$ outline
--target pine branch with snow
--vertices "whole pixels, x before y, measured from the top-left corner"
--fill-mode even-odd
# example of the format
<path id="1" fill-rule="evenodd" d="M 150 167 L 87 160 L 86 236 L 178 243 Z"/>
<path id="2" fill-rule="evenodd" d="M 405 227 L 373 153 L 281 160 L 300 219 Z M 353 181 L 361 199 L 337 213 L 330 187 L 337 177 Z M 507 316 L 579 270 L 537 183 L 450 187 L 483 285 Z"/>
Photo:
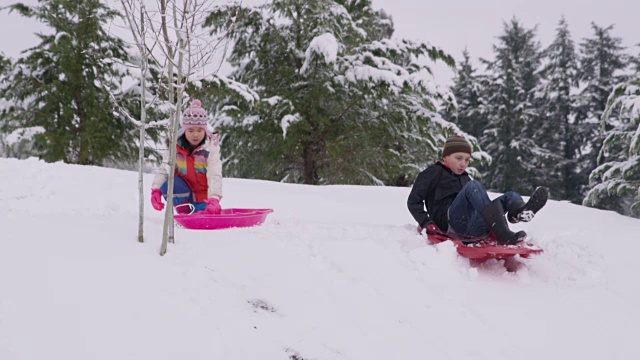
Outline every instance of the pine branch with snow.
<path id="1" fill-rule="evenodd" d="M 640 217 L 640 79 L 616 85 L 609 98 L 602 119 L 602 127 L 606 132 L 606 136 L 598 157 L 599 165 L 590 175 L 590 182 L 591 188 L 584 200 L 584 205 L 618 211 L 623 214 L 633 216 Z M 613 117 L 614 113 L 618 113 L 618 117 Z"/>

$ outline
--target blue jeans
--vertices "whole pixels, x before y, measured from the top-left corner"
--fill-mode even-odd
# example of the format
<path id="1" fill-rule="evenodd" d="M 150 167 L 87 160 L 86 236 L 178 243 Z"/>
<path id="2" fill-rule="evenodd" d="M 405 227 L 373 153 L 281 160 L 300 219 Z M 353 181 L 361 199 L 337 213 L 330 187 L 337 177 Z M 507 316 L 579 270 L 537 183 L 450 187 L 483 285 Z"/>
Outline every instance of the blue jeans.
<path id="1" fill-rule="evenodd" d="M 482 183 L 476 180 L 472 180 L 466 184 L 456 197 L 453 202 L 448 211 L 449 221 L 449 225 L 457 234 L 464 234 L 472 236 L 485 236 L 489 234 L 490 230 L 487 226 L 480 212 L 491 202 Z M 518 194 L 514 192 L 507 192 L 497 198 L 501 203 L 505 214 L 510 210 L 514 201 L 522 201 L 522 197 Z"/>
<path id="2" fill-rule="evenodd" d="M 195 207 L 195 211 L 200 211 L 205 209 L 208 204 L 205 202 L 195 202 L 192 190 L 183 178 L 179 176 L 174 176 L 174 185 L 173 198 L 174 206 L 183 204 L 190 203 Z M 166 201 L 168 189 L 168 179 L 160 188 L 160 189 Z"/>

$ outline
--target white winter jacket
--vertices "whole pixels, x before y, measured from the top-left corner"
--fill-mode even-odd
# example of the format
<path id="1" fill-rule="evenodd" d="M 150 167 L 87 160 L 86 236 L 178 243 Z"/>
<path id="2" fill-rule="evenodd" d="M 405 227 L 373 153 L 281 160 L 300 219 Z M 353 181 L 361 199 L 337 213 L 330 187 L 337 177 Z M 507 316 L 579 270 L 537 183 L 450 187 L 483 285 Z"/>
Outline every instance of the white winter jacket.
<path id="1" fill-rule="evenodd" d="M 219 137 L 219 133 L 214 133 L 206 139 L 205 143 L 195 150 L 203 149 L 208 151 L 206 175 L 208 188 L 208 197 L 210 198 L 214 197 L 221 201 L 222 197 L 222 165 L 220 153 Z M 162 162 L 156 171 L 156 174 L 152 183 L 152 188 L 159 188 L 167 181 L 169 172 L 170 152 L 167 150 L 162 153 Z"/>

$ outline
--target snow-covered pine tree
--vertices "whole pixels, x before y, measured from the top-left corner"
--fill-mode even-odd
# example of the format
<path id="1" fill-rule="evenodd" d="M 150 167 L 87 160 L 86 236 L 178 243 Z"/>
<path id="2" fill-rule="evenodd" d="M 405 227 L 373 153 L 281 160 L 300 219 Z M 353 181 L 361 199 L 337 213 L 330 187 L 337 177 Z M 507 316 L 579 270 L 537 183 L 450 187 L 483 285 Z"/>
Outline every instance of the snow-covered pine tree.
<path id="1" fill-rule="evenodd" d="M 591 188 L 584 200 L 584 205 L 599 208 L 613 210 L 625 215 L 640 217 L 640 74 L 636 74 L 634 80 L 616 86 L 608 100 L 602 120 L 602 126 L 609 124 L 610 129 L 606 133 L 606 137 L 599 155 L 599 165 L 590 175 L 590 184 Z M 613 112 L 619 112 L 617 119 L 611 116 Z"/>
<path id="2" fill-rule="evenodd" d="M 2 53 L 0 53 L 0 76 L 5 76 L 7 71 L 8 71 L 11 64 L 11 62 L 9 58 L 6 58 L 4 54 Z"/>
<path id="3" fill-rule="evenodd" d="M 551 45 L 543 51 L 544 63 L 541 73 L 541 81 L 538 90 L 541 118 L 539 122 L 538 133 L 536 137 L 542 140 L 541 144 L 555 156 L 549 158 L 550 162 L 545 167 L 548 173 L 545 184 L 553 189 L 555 198 L 581 203 L 584 195 L 580 190 L 583 184 L 579 184 L 579 177 L 577 173 L 577 164 L 579 152 L 579 148 L 582 143 L 575 123 L 574 94 L 578 86 L 578 62 L 575 47 L 566 21 L 563 16 L 558 24 L 555 38 Z"/>
<path id="4" fill-rule="evenodd" d="M 0 53 L 0 84 L 4 84 L 6 81 L 8 74 L 9 71 L 11 67 L 11 59 L 6 57 L 3 53 Z M 6 110 L 4 106 L 2 106 L 1 108 L 0 106 L 0 111 Z"/>
<path id="5" fill-rule="evenodd" d="M 40 127 L 45 131 L 35 137 L 35 147 L 43 160 L 83 164 L 101 164 L 106 160 L 134 160 L 138 151 L 136 137 L 132 124 L 112 111 L 109 96 L 100 83 L 114 89 L 119 86 L 126 70 L 118 65 L 127 61 L 127 55 L 122 41 L 108 34 L 104 26 L 118 14 L 99 0 L 50 0 L 31 6 L 19 3 L 7 7 L 26 17 L 34 18 L 52 28 L 50 33 L 38 34 L 41 43 L 24 52 L 16 61 L 9 81 L 13 86 L 4 88 L 0 95 L 13 105 L 5 116 L 11 129 Z"/>
<path id="6" fill-rule="evenodd" d="M 586 194 L 590 175 L 597 166 L 599 154 L 603 144 L 603 135 L 600 131 L 600 126 L 609 96 L 615 85 L 626 81 L 622 71 L 627 67 L 628 62 L 624 53 L 621 38 L 612 36 L 613 25 L 605 28 L 592 23 L 594 34 L 592 38 L 586 38 L 580 45 L 580 68 L 579 75 L 582 89 L 578 97 L 576 108 L 576 122 L 579 126 L 580 136 L 582 144 L 578 170 L 580 176 L 581 192 Z M 610 125 L 614 119 L 610 119 L 605 125 L 607 131 L 611 129 Z"/>
<path id="7" fill-rule="evenodd" d="M 500 35 L 498 44 L 494 46 L 495 60 L 482 60 L 486 67 L 486 85 L 482 85 L 488 94 L 482 110 L 486 115 L 488 123 L 480 142 L 482 148 L 490 154 L 493 160 L 485 174 L 485 182 L 488 188 L 497 191 L 515 191 L 525 194 L 531 193 L 537 186 L 545 184 L 546 175 L 550 170 L 544 168 L 549 152 L 544 149 L 536 138 L 539 134 L 535 131 L 541 125 L 536 102 L 535 91 L 539 83 L 539 76 L 538 72 L 541 61 L 541 54 L 538 43 L 535 39 L 535 29 L 525 29 L 517 19 L 504 23 L 504 33 Z"/>
<path id="8" fill-rule="evenodd" d="M 3 131 L 4 125 L 5 120 L 3 115 L 8 109 L 8 102 L 0 96 L 0 157 L 6 156 L 7 152 L 7 144 L 5 143 L 6 135 Z M 7 79 L 7 73 L 11 65 L 10 59 L 6 58 L 3 53 L 0 53 L 0 95 L 2 91 L 1 89 L 7 87 L 6 77 Z"/>
<path id="9" fill-rule="evenodd" d="M 453 59 L 438 48 L 428 44 L 406 40 L 389 40 L 393 30 L 392 19 L 383 11 L 373 11 L 370 0 L 311 0 L 302 2 L 293 0 L 275 0 L 256 7 L 222 6 L 210 16 L 208 23 L 214 33 L 225 30 L 231 18 L 237 21 L 230 35 L 236 43 L 228 60 L 235 68 L 233 79 L 253 87 L 262 100 L 256 107 L 234 102 L 223 104 L 224 114 L 220 122 L 225 132 L 226 173 L 235 176 L 314 184 L 379 184 L 408 185 L 425 165 L 435 159 L 446 134 L 459 131 L 455 125 L 445 121 L 436 113 L 436 101 L 450 99 L 450 94 L 434 85 L 429 67 L 420 58 L 444 61 L 453 67 Z"/>
<path id="10" fill-rule="evenodd" d="M 640 52 L 639 54 L 631 59 L 631 64 L 636 74 L 640 74 Z M 639 47 L 640 47 L 640 44 L 635 45 Z"/>
<path id="11" fill-rule="evenodd" d="M 472 65 L 469 52 L 466 48 L 463 52 L 463 60 L 459 62 L 452 90 L 456 101 L 456 108 L 447 109 L 446 113 L 446 118 L 459 126 L 461 130 L 477 138 L 481 137 L 487 124 L 486 118 L 480 109 L 484 108 L 481 106 L 483 91 L 481 83 L 481 79 L 476 73 L 477 70 Z"/>

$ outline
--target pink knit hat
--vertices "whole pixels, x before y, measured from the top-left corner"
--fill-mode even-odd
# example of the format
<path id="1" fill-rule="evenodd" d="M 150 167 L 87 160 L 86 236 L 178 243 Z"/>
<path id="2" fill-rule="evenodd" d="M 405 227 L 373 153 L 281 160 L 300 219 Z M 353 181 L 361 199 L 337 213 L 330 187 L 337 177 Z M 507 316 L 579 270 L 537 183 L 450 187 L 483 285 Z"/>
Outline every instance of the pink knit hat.
<path id="1" fill-rule="evenodd" d="M 190 128 L 202 128 L 206 130 L 207 136 L 211 135 L 208 124 L 207 117 L 208 119 L 207 112 L 201 106 L 201 102 L 197 99 L 192 101 L 191 105 L 184 111 L 182 121 L 181 128 L 179 132 L 178 137 L 184 134 L 185 131 Z"/>

